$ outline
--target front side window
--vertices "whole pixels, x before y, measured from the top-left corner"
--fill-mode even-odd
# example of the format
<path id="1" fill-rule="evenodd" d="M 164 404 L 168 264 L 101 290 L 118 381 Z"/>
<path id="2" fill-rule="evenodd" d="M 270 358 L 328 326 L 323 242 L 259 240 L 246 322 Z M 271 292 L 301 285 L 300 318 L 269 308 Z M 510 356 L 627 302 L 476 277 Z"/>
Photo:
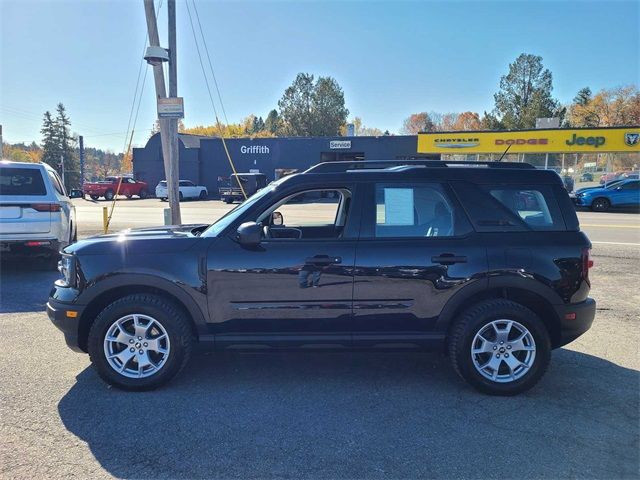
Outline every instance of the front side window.
<path id="1" fill-rule="evenodd" d="M 379 238 L 384 237 L 445 237 L 455 235 L 455 223 L 456 217 L 454 208 L 441 186 L 437 184 L 423 183 L 419 184 L 377 184 L 375 192 L 376 206 L 375 236 Z"/>
<path id="2" fill-rule="evenodd" d="M 346 223 L 351 201 L 351 192 L 346 189 L 330 189 L 326 190 L 311 190 L 297 193 L 282 200 L 273 205 L 259 216 L 257 221 L 265 226 L 265 237 L 272 239 L 329 239 L 341 237 Z"/>

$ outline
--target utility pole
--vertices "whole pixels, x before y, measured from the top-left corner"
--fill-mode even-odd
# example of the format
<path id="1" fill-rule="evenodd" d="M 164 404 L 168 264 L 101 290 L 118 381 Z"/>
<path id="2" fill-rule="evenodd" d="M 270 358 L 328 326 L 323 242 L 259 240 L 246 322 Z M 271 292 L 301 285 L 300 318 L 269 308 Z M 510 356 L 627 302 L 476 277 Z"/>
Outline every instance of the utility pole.
<path id="1" fill-rule="evenodd" d="M 169 119 L 159 117 L 160 131 L 163 157 L 168 193 L 169 206 L 171 210 L 171 224 L 180 224 L 181 220 L 178 189 L 178 157 L 173 158 L 171 147 L 171 128 Z M 159 37 L 153 0 L 144 0 L 145 13 L 150 47 L 160 47 Z M 157 98 L 167 98 L 162 62 L 153 62 L 153 68 L 156 94 Z"/>
<path id="2" fill-rule="evenodd" d="M 79 150 L 80 172 L 80 187 L 82 190 L 85 179 L 85 162 L 84 149 L 83 136 L 80 135 L 78 138 L 79 142 Z"/>
<path id="3" fill-rule="evenodd" d="M 173 98 L 177 98 L 177 51 L 176 28 L 176 0 L 168 0 L 167 6 L 168 10 L 168 30 L 169 52 L 168 72 L 169 80 L 169 97 Z M 179 188 L 178 184 L 179 178 L 179 157 L 178 134 L 178 118 L 169 118 L 169 145 L 171 162 L 170 166 L 171 170 L 171 176 L 174 180 L 172 187 L 178 208 L 174 214 L 174 207 L 171 207 L 172 224 L 181 224 L 181 217 L 179 207 Z"/>
<path id="4" fill-rule="evenodd" d="M 2 129 L 2 125 L 0 125 L 0 159 L 4 158 L 3 157 L 3 144 Z"/>

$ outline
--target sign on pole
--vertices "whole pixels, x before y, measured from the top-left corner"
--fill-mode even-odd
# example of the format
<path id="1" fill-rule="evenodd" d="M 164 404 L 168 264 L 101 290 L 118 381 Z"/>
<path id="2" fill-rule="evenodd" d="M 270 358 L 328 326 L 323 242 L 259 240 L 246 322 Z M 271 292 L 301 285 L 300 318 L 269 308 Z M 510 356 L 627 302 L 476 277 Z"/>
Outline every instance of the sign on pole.
<path id="1" fill-rule="evenodd" d="M 172 97 L 168 98 L 157 98 L 157 112 L 159 118 L 184 118 L 184 106 L 183 97 Z"/>

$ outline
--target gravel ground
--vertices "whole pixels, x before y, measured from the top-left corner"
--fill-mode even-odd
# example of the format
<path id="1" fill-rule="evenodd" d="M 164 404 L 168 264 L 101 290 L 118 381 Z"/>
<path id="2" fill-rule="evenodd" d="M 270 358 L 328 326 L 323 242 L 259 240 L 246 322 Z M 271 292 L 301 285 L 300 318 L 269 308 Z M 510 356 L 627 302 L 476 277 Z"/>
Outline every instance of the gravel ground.
<path id="1" fill-rule="evenodd" d="M 640 478 L 640 332 L 640 252 L 633 246 L 595 245 L 592 295 L 599 301 L 595 326 L 576 342 L 554 352 L 550 369 L 537 388 L 516 398 L 493 398 L 476 393 L 455 376 L 446 359 L 436 354 L 394 353 L 315 353 L 199 355 L 178 379 L 157 392 L 131 394 L 108 388 L 91 369 L 86 356 L 70 351 L 44 312 L 47 290 L 57 274 L 22 265 L 4 265 L 0 282 L 0 478 L 102 478 L 107 477 L 242 478 Z"/>

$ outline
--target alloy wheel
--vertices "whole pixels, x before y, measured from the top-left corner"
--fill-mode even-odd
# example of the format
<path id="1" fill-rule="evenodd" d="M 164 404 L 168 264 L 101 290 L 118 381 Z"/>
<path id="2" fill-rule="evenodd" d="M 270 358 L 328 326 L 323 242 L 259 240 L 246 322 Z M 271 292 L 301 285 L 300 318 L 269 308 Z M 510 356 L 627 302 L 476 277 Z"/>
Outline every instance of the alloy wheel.
<path id="1" fill-rule="evenodd" d="M 533 336 L 525 326 L 513 320 L 505 319 L 498 319 L 484 325 L 475 336 L 471 344 L 471 355 L 474 366 L 482 376 L 494 382 L 501 383 L 507 383 L 515 381 L 521 378 L 529 372 L 534 363 L 536 354 L 536 345 Z"/>
<path id="2" fill-rule="evenodd" d="M 104 339 L 104 353 L 110 367 L 121 375 L 131 378 L 146 378 L 160 371 L 168 358 L 170 351 L 170 342 L 168 334 L 162 324 L 152 317 L 141 314 L 130 314 L 116 320 L 108 329 Z"/>

